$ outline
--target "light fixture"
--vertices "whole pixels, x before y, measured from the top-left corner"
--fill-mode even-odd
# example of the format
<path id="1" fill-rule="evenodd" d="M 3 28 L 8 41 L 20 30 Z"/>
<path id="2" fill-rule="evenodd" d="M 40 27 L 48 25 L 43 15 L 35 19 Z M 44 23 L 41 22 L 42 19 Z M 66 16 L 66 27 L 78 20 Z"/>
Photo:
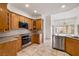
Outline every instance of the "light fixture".
<path id="1" fill-rule="evenodd" d="M 67 5 L 62 5 L 61 8 L 65 8 L 66 6 Z"/>
<path id="2" fill-rule="evenodd" d="M 34 13 L 37 13 L 37 10 L 34 10 Z"/>
<path id="3" fill-rule="evenodd" d="M 27 7 L 29 7 L 29 4 L 24 5 Z"/>

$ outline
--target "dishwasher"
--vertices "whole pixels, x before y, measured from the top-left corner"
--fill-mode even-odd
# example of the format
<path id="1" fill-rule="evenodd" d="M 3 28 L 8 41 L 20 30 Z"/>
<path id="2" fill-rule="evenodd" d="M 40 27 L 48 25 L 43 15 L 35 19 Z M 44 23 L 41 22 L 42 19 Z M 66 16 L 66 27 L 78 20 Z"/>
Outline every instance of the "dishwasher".
<path id="1" fill-rule="evenodd" d="M 57 36 L 53 35 L 52 43 L 52 47 L 56 49 L 63 50 L 64 52 L 64 43 L 65 41 L 64 36 Z"/>

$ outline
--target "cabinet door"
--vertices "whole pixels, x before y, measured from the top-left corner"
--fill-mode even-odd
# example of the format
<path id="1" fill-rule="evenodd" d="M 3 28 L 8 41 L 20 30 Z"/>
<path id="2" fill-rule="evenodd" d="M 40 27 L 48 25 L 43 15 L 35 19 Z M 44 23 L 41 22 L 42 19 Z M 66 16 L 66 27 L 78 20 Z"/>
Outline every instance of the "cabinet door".
<path id="1" fill-rule="evenodd" d="M 0 32 L 4 32 L 7 27 L 7 4 L 2 4 L 4 3 L 0 4 Z"/>
<path id="2" fill-rule="evenodd" d="M 42 24 L 42 19 L 37 19 L 36 22 L 36 29 L 38 30 L 42 30 L 43 22 Z"/>
<path id="3" fill-rule="evenodd" d="M 31 30 L 33 29 L 33 20 L 28 18 L 25 18 L 25 22 L 28 23 L 28 29 Z"/>
<path id="4" fill-rule="evenodd" d="M 29 30 L 33 30 L 33 20 L 32 19 L 28 19 L 29 24 L 28 22 L 29 26 Z"/>
<path id="5" fill-rule="evenodd" d="M 35 43 L 40 44 L 40 39 L 39 34 L 33 34 L 32 37 L 32 43 Z"/>
<path id="6" fill-rule="evenodd" d="M 16 14 L 12 14 L 11 18 L 12 20 L 11 19 L 12 29 L 18 29 L 19 27 L 19 16 Z"/>
<path id="7" fill-rule="evenodd" d="M 79 40 L 78 40 L 71 38 L 66 38 L 65 41 L 65 48 L 66 52 L 67 52 L 72 55 L 75 56 L 79 56 Z"/>
<path id="8" fill-rule="evenodd" d="M 21 50 L 21 39 L 17 38 L 11 38 L 16 40 L 12 41 L 11 41 L 4 43 L 0 44 L 0 56 L 14 56 L 18 53 L 17 52 Z"/>
<path id="9" fill-rule="evenodd" d="M 11 30 L 12 28 L 12 21 L 11 14 L 12 14 L 9 10 L 7 13 L 7 18 L 8 30 Z"/>
<path id="10" fill-rule="evenodd" d="M 25 18 L 22 16 L 18 16 L 20 17 L 19 21 L 20 19 L 20 22 L 25 22 Z"/>

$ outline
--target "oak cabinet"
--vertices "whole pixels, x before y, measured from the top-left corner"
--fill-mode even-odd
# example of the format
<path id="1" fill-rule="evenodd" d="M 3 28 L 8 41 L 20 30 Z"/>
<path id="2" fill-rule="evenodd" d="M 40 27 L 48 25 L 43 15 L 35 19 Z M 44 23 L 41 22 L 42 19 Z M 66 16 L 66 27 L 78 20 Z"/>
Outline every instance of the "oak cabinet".
<path id="1" fill-rule="evenodd" d="M 79 39 L 79 38 L 75 39 L 74 38 L 70 38 L 66 37 L 65 40 L 65 51 L 74 56 L 79 56 L 79 40 L 76 39 Z"/>
<path id="2" fill-rule="evenodd" d="M 28 29 L 31 30 L 33 29 L 33 19 L 32 19 L 22 16 L 21 15 L 19 21 L 22 22 L 28 23 Z"/>
<path id="3" fill-rule="evenodd" d="M 43 39 L 42 34 L 38 33 L 34 33 L 33 35 L 32 33 L 32 43 L 40 44 L 43 43 Z"/>
<path id="4" fill-rule="evenodd" d="M 17 55 L 17 52 L 20 51 L 22 46 L 21 45 L 21 39 L 19 38 L 12 38 L 16 40 L 12 41 L 11 41 L 4 43 L 0 44 L 0 56 L 13 56 Z"/>
<path id="5" fill-rule="evenodd" d="M 19 15 L 14 13 L 9 13 L 12 15 L 8 17 L 10 17 L 9 23 L 10 22 L 10 24 L 9 24 L 11 29 L 19 29 L 19 22 L 24 22 L 28 23 L 28 29 L 31 30 L 32 30 L 33 26 L 32 23 L 33 25 L 33 20 L 29 18 Z"/>
<path id="6" fill-rule="evenodd" d="M 10 11 L 8 18 L 9 18 L 9 26 L 10 30 L 13 29 L 19 29 L 19 22 L 24 22 L 28 23 L 28 29 L 31 30 L 32 30 L 33 26 L 33 20 L 29 18 L 19 15 L 15 13 L 11 13 Z"/>
<path id="7" fill-rule="evenodd" d="M 7 8 L 7 4 L 3 3 L 0 3 L 0 32 L 3 32 L 8 31 L 14 29 L 18 29 L 19 27 L 19 21 L 28 23 L 28 27 L 30 27 L 27 29 L 32 30 L 33 28 L 33 19 L 31 19 L 27 17 L 17 14 L 8 10 Z"/>
<path id="8" fill-rule="evenodd" d="M 7 13 L 6 11 L 6 15 L 5 20 L 3 16 L 5 15 L 0 16 L 0 32 L 3 32 L 8 31 L 14 29 L 19 29 L 19 22 L 22 21 L 20 22 L 24 22 L 28 23 L 28 27 L 30 27 L 27 29 L 32 30 L 33 26 L 33 20 L 19 15 L 9 11 Z M 3 17 L 3 21 L 2 19 Z"/>
<path id="9" fill-rule="evenodd" d="M 36 22 L 36 29 L 38 30 L 42 30 L 43 22 L 43 20 L 41 19 L 37 19 Z"/>
<path id="10" fill-rule="evenodd" d="M 33 29 L 33 20 L 29 18 L 25 18 L 25 22 L 28 23 L 28 29 L 31 30 Z"/>
<path id="11" fill-rule="evenodd" d="M 34 33 L 32 36 L 32 43 L 36 43 L 39 44 L 40 42 L 40 38 L 39 34 Z"/>
<path id="12" fill-rule="evenodd" d="M 8 27 L 7 16 L 7 4 L 3 3 L 0 3 L 0 32 L 4 32 L 7 28 Z"/>
<path id="13" fill-rule="evenodd" d="M 25 22 L 25 18 L 23 16 L 19 16 L 19 21 L 21 22 Z"/>
<path id="14" fill-rule="evenodd" d="M 36 19 L 38 20 L 33 20 L 33 32 L 34 32 L 32 36 L 32 43 L 36 43 L 39 44 L 43 42 L 43 35 L 42 31 L 43 21 L 42 19 Z M 40 34 L 39 32 L 40 30 Z"/>
<path id="15" fill-rule="evenodd" d="M 19 27 L 19 15 L 16 14 L 9 11 L 7 13 L 7 19 L 8 27 L 8 31 L 11 30 L 20 28 Z"/>
<path id="16" fill-rule="evenodd" d="M 12 13 L 11 16 L 11 28 L 14 29 L 18 29 L 19 27 L 19 15 Z"/>

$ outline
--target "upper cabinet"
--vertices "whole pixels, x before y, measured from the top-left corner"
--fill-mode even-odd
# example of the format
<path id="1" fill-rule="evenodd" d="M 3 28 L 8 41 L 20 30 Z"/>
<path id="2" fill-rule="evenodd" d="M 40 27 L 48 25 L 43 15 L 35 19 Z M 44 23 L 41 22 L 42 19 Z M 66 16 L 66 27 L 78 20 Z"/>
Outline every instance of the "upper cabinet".
<path id="1" fill-rule="evenodd" d="M 15 13 L 10 13 L 10 21 L 9 19 L 10 25 L 10 29 L 19 29 L 20 28 L 19 25 L 20 27 L 19 22 L 24 22 L 28 24 L 28 30 L 32 30 L 33 28 L 33 19 L 28 18 L 17 14 Z"/>
<path id="2" fill-rule="evenodd" d="M 42 30 L 43 24 L 43 20 L 41 19 L 35 19 L 37 20 L 33 20 L 33 29 L 34 31 L 38 31 Z"/>
<path id="3" fill-rule="evenodd" d="M 42 30 L 43 24 L 43 20 L 41 19 L 37 19 L 36 22 L 36 29 L 38 30 Z"/>
<path id="4" fill-rule="evenodd" d="M 28 24 L 28 28 L 29 30 L 33 30 L 33 19 L 28 18 L 23 16 L 20 16 L 19 19 L 20 22 L 24 22 Z"/>
<path id="5" fill-rule="evenodd" d="M 25 17 L 25 22 L 28 23 L 28 27 L 30 28 L 27 29 L 32 30 L 33 30 L 33 19 L 32 19 Z"/>
<path id="6" fill-rule="evenodd" d="M 25 22 L 25 17 L 24 17 L 20 15 L 19 18 L 20 23 L 21 22 Z"/>
<path id="7" fill-rule="evenodd" d="M 20 23 L 20 22 L 24 22 L 28 24 L 28 30 L 33 30 L 34 26 L 35 23 L 35 26 L 36 30 L 42 30 L 42 19 L 37 19 L 34 24 L 34 20 L 29 18 L 15 13 L 8 10 L 7 8 L 7 4 L 3 3 L 0 3 L 0 32 L 3 32 L 16 29 L 19 29 Z M 16 11 L 17 11 L 17 10 L 16 9 Z M 22 24 L 21 23 L 21 25 L 22 25 Z"/>
<path id="8" fill-rule="evenodd" d="M 29 30 L 33 30 L 33 19 L 31 19 L 27 17 L 17 14 L 8 10 L 7 8 L 7 4 L 5 3 L 0 3 L 0 32 L 3 32 L 15 29 L 19 29 L 19 22 L 26 22 L 28 24 L 28 28 Z"/>
<path id="9" fill-rule="evenodd" d="M 8 26 L 7 15 L 7 4 L 1 3 L 0 4 L 0 32 L 4 32 L 4 31 L 8 30 Z"/>
<path id="10" fill-rule="evenodd" d="M 18 29 L 19 27 L 19 18 L 20 16 L 14 13 L 12 13 L 11 16 L 11 23 L 10 21 L 11 25 L 11 29 Z"/>

